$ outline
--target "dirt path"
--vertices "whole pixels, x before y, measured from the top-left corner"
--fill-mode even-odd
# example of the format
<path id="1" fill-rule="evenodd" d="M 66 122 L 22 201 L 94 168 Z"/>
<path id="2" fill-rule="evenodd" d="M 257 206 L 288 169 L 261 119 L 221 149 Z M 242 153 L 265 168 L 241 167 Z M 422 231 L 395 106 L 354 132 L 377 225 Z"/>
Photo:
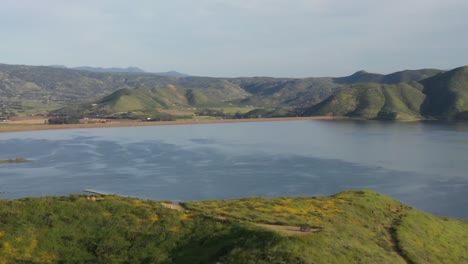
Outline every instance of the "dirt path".
<path id="1" fill-rule="evenodd" d="M 303 231 L 301 231 L 301 227 L 299 226 L 274 225 L 270 224 L 262 224 L 250 222 L 245 222 L 263 228 L 290 236 L 302 236 L 321 231 L 323 229 L 319 228 L 307 228 L 307 230 Z M 173 210 L 182 211 L 186 211 L 186 209 L 179 204 L 176 203 L 164 202 L 159 203 L 164 207 Z M 222 221 L 224 221 L 228 220 L 228 218 L 224 217 L 214 217 L 214 219 Z"/>
<path id="2" fill-rule="evenodd" d="M 392 250 L 403 259 L 406 263 L 410 264 L 414 264 L 414 260 L 413 262 L 405 253 L 401 247 L 397 236 L 397 228 L 400 223 L 406 215 L 405 209 L 402 205 L 397 208 L 393 210 L 397 215 L 392 221 L 385 229 L 387 238 L 390 243 Z"/>
<path id="3" fill-rule="evenodd" d="M 297 226 L 274 225 L 268 224 L 253 224 L 256 225 L 256 226 L 275 231 L 290 236 L 302 236 L 321 231 L 321 228 L 311 228 L 306 231 L 300 231 L 301 227 Z"/>
<path id="4" fill-rule="evenodd" d="M 170 209 L 180 211 L 185 211 L 185 210 L 182 206 L 178 204 L 172 203 L 161 202 L 160 204 L 164 207 Z"/>

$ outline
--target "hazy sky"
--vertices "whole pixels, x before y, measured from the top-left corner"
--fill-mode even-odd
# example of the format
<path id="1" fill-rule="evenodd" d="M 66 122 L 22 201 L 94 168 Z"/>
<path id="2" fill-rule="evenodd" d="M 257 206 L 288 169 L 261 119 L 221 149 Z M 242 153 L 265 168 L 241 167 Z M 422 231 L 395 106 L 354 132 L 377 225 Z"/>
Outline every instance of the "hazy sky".
<path id="1" fill-rule="evenodd" d="M 373 72 L 386 73 L 403 69 L 434 68 L 448 69 L 468 64 L 468 0 L 238 0 L 15 0 L 0 0 L 0 63 L 40 65 L 61 64 L 69 66 L 140 67 L 148 71 L 160 71 L 175 70 L 195 75 L 214 76 L 284 76 L 295 77 L 318 76 L 344 76 L 361 69 Z"/>

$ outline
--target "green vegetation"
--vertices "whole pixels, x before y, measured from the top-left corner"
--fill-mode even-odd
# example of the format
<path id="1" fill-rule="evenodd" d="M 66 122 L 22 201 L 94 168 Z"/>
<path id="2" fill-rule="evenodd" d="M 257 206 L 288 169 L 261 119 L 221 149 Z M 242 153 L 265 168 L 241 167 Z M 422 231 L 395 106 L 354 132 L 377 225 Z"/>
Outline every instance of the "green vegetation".
<path id="1" fill-rule="evenodd" d="M 47 122 L 47 123 L 52 125 L 69 124 L 76 124 L 80 123 L 80 121 L 78 117 L 72 116 L 69 116 L 65 117 L 53 117 L 48 119 Z"/>
<path id="2" fill-rule="evenodd" d="M 468 67 L 462 67 L 443 73 L 434 76 L 419 82 L 403 83 L 392 85 L 381 85 L 372 83 L 356 85 L 349 89 L 340 92 L 332 96 L 320 103 L 307 109 L 304 113 L 306 115 L 330 115 L 362 117 L 368 119 L 412 120 L 425 118 L 432 119 L 455 119 L 466 120 L 468 111 Z"/>
<path id="3" fill-rule="evenodd" d="M 165 120 L 171 120 L 177 117 L 160 112 L 163 110 L 174 109 L 186 110 L 195 107 L 202 107 L 211 105 L 215 106 L 225 104 L 222 100 L 226 98 L 221 96 L 222 93 L 228 97 L 237 99 L 245 96 L 243 92 L 229 87 L 216 89 L 207 89 L 199 90 L 187 89 L 169 85 L 165 87 L 154 89 L 141 88 L 133 89 L 122 89 L 112 94 L 92 103 L 83 104 L 76 106 L 64 107 L 51 113 L 55 115 L 68 116 L 77 116 L 108 117 L 138 119 Z"/>
<path id="4" fill-rule="evenodd" d="M 240 114 L 244 114 L 251 111 L 257 109 L 254 107 L 231 107 L 227 106 L 229 107 L 214 107 L 206 108 L 210 110 L 215 110 L 220 111 L 228 115 L 233 115 L 238 113 Z"/>
<path id="5" fill-rule="evenodd" d="M 422 88 L 417 83 L 407 84 L 386 85 L 374 84 L 360 84 L 339 93 L 329 98 L 321 103 L 306 110 L 305 115 L 327 115 L 363 117 L 369 119 L 420 119 L 420 109 L 425 97 L 421 90 Z"/>
<path id="6" fill-rule="evenodd" d="M 425 115 L 445 119 L 450 119 L 457 118 L 457 115 L 463 119 L 463 112 L 468 111 L 468 67 L 461 67 L 425 80 L 421 82 L 424 86 L 424 93 L 428 96 L 422 107 L 422 113 Z"/>
<path id="7" fill-rule="evenodd" d="M 0 159 L 0 163 L 19 163 L 29 162 L 33 161 L 28 159 L 22 158 L 17 158 L 13 159 Z"/>
<path id="8" fill-rule="evenodd" d="M 0 116 L 3 117 L 24 116 L 31 115 L 47 115 L 51 111 L 63 106 L 57 103 L 47 103 L 47 101 L 33 100 L 26 100 L 18 98 L 4 98 L 0 97 Z"/>
<path id="9" fill-rule="evenodd" d="M 196 118 L 204 116 L 208 116 L 213 117 L 225 119 L 233 119 L 250 118 L 249 113 L 257 111 L 261 111 L 261 112 L 265 111 L 269 112 L 272 110 L 265 110 L 261 108 L 245 107 L 227 107 L 223 108 L 219 107 L 218 108 L 212 107 L 210 108 L 204 108 L 196 111 L 195 114 Z"/>
<path id="10" fill-rule="evenodd" d="M 265 77 L 243 78 L 176 77 L 134 72 L 120 72 L 115 73 L 82 71 L 62 68 L 10 65 L 0 64 L 0 118 L 5 119 L 17 115 L 51 114 L 57 116 L 74 118 L 89 117 L 123 118 L 155 121 L 162 120 L 191 119 L 191 115 L 168 114 L 167 110 L 189 111 L 196 112 L 213 110 L 205 115 L 224 118 L 285 117 L 302 115 L 332 115 L 361 117 L 367 119 L 402 120 L 447 119 L 468 120 L 468 67 L 462 67 L 446 72 L 434 69 L 407 70 L 385 75 L 360 71 L 347 77 L 331 78 L 273 78 Z"/>
<path id="11" fill-rule="evenodd" d="M 262 109 L 256 109 L 242 115 L 241 114 L 241 118 L 267 118 L 286 117 L 294 117 L 299 115 L 297 111 L 285 108 L 264 108 Z"/>
<path id="12" fill-rule="evenodd" d="M 29 198 L 14 200 L 0 200 L 0 253 L 2 263 L 216 263 L 423 263 L 465 263 L 468 259 L 466 251 L 468 222 L 437 217 L 421 212 L 382 195 L 368 191 L 348 191 L 330 197 L 258 198 L 183 203 L 185 210 L 175 210 L 161 202 L 111 196 L 99 196 L 95 199 L 84 196 Z M 295 226 L 305 225 L 318 228 L 313 232 L 303 232 L 299 235 L 290 235 L 274 230 L 282 225 Z M 274 224 L 265 228 L 260 223 Z"/>
<path id="13" fill-rule="evenodd" d="M 192 77 L 176 74 L 177 77 L 143 73 L 118 69 L 111 73 L 99 68 L 97 72 L 69 69 L 62 67 L 50 67 L 0 64 L 0 117 L 9 117 L 15 115 L 43 114 L 66 105 L 67 107 L 57 112 L 73 116 L 106 115 L 122 115 L 140 119 L 150 117 L 156 119 L 168 117 L 160 114 L 161 109 L 172 109 L 187 110 L 187 107 L 195 107 L 199 110 L 203 108 L 221 108 L 228 109 L 232 107 L 265 108 L 304 108 L 319 103 L 331 95 L 348 88 L 350 84 L 365 81 L 373 81 L 381 83 L 398 83 L 404 81 L 415 81 L 438 74 L 440 70 L 427 70 L 405 71 L 387 75 L 364 73 L 341 78 L 306 78 L 302 79 L 258 77 L 250 78 L 222 78 Z M 238 112 L 244 114 L 242 110 L 231 113 L 227 109 L 224 113 L 234 115 Z M 97 107 L 91 107 L 95 102 Z"/>
<path id="14" fill-rule="evenodd" d="M 443 71 L 435 69 L 423 69 L 419 70 L 406 70 L 393 73 L 386 75 L 371 73 L 364 71 L 359 71 L 350 76 L 338 78 L 335 78 L 335 81 L 339 83 L 349 84 L 366 83 L 396 84 L 423 80 L 441 73 L 443 73 Z"/>

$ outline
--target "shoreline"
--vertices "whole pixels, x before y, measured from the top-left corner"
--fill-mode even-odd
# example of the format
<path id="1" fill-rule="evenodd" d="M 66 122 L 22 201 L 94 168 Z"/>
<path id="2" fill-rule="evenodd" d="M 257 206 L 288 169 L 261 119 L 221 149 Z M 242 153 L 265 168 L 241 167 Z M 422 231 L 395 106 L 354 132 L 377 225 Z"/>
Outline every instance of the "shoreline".
<path id="1" fill-rule="evenodd" d="M 119 121 L 104 123 L 76 124 L 63 124 L 59 125 L 39 124 L 27 124 L 25 123 L 5 124 L 0 123 L 0 133 L 6 133 L 19 132 L 32 131 L 53 130 L 74 129 L 110 128 L 121 127 L 159 126 L 184 125 L 220 124 L 227 123 L 242 123 L 265 122 L 297 121 L 306 120 L 360 120 L 362 119 L 338 116 L 314 116 L 312 117 L 293 117 L 271 118 L 234 119 L 210 120 L 190 120 L 168 121 L 156 121 L 152 122 L 136 121 Z"/>

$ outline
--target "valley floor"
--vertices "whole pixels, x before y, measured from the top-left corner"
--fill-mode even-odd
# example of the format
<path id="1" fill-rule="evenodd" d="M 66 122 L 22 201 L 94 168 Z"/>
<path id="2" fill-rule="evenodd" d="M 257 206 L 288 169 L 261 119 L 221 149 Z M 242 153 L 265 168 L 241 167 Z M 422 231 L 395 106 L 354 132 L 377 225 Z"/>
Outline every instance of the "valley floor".
<path id="1" fill-rule="evenodd" d="M 25 119 L 13 121 L 0 122 L 0 133 L 9 132 L 31 131 L 40 130 L 65 129 L 92 128 L 124 127 L 145 126 L 176 125 L 206 124 L 221 123 L 230 123 L 253 122 L 263 122 L 284 121 L 307 120 L 348 120 L 353 119 L 348 117 L 330 116 L 316 116 L 312 117 L 297 117 L 275 118 L 236 119 L 205 120 L 189 119 L 191 120 L 163 121 L 148 122 L 129 120 L 114 120 L 104 123 L 69 124 L 53 125 L 45 124 L 46 118 L 38 119 Z"/>

